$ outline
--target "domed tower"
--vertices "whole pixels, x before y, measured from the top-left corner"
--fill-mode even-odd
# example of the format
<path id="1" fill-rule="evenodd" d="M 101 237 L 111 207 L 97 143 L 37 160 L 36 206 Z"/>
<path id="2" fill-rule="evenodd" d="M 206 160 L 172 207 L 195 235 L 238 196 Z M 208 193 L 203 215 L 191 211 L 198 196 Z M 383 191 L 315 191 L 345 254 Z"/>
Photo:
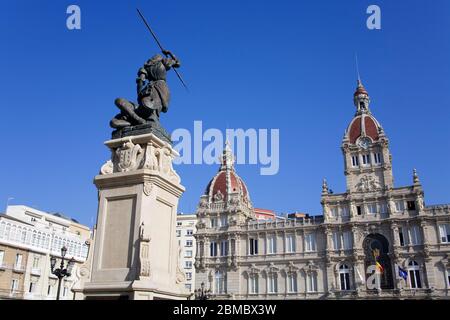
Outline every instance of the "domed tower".
<path id="1" fill-rule="evenodd" d="M 363 192 L 372 191 L 376 189 L 388 189 L 393 187 L 393 182 L 391 161 L 391 157 L 388 146 L 388 140 L 381 125 L 372 114 L 369 107 L 370 103 L 370 96 L 359 79 L 353 99 L 356 108 L 356 112 L 347 129 L 346 129 L 342 143 L 342 150 L 344 155 L 345 167 L 345 172 L 348 192 Z"/>
<path id="2" fill-rule="evenodd" d="M 221 159 L 221 165 L 217 173 L 208 184 L 204 193 L 201 197 L 197 211 L 197 215 L 201 222 L 207 227 L 223 227 L 243 222 L 249 219 L 255 219 L 252 205 L 247 187 L 244 182 L 237 174 L 234 167 L 234 156 L 227 141 Z"/>

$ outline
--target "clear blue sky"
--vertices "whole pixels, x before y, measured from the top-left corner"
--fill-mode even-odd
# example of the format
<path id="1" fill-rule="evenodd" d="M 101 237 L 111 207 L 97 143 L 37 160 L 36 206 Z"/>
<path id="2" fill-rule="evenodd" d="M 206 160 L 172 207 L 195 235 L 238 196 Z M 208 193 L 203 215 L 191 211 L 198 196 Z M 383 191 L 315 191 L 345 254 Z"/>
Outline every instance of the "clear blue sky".
<path id="1" fill-rule="evenodd" d="M 26 204 L 47 211 L 60 211 L 90 225 L 96 214 L 98 196 L 92 179 L 110 155 L 103 142 L 110 137 L 109 119 L 117 112 L 113 102 L 119 96 L 135 99 L 135 71 L 158 49 L 136 14 L 135 7 L 140 7 L 167 48 L 173 50 L 182 60 L 182 73 L 190 88 L 189 94 L 182 88 L 173 74 L 168 77 L 173 97 L 169 113 L 162 116 L 162 124 L 170 131 L 179 128 L 193 129 L 193 120 L 202 120 L 204 128 L 280 128 L 280 172 L 274 176 L 260 176 L 258 165 L 239 165 L 236 170 L 247 183 L 254 206 L 273 209 L 278 212 L 301 211 L 320 213 L 321 180 L 326 176 L 334 192 L 346 191 L 340 143 L 345 129 L 354 114 L 352 98 L 356 83 L 354 53 L 358 53 L 361 76 L 372 100 L 371 109 L 390 137 L 395 186 L 410 184 L 412 168 L 417 168 L 424 187 L 427 204 L 450 202 L 449 180 L 450 134 L 450 2 L 445 0 L 373 1 L 356 0 L 336 1 L 138 1 L 16 1 L 2 4 L 0 16 L 0 88 L 2 107 L 2 155 L 0 159 L 0 203 L 13 196 L 12 204 Z M 217 166 L 199 165 L 178 165 L 177 169 L 187 190 L 180 200 L 180 211 L 193 212 L 206 185 L 217 170 Z M 82 31 L 69 31 L 66 27 L 66 7 L 71 4 L 80 5 L 82 12 Z M 382 30 L 366 29 L 366 8 L 371 4 L 380 5 L 382 12 Z"/>

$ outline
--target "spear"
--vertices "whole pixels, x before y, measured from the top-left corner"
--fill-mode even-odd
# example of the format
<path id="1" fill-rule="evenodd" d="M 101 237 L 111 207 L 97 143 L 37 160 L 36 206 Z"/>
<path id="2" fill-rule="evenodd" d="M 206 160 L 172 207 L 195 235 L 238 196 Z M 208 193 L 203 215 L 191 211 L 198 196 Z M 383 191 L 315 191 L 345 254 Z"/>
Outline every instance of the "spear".
<path id="1" fill-rule="evenodd" d="M 147 22 L 145 18 L 142 14 L 138 8 L 136 10 L 143 21 L 147 28 L 150 32 L 157 44 L 161 50 L 164 55 L 164 53 L 165 51 L 162 46 L 156 35 L 151 28 Z M 187 85 L 186 85 L 178 71 L 177 72 L 176 68 L 172 68 L 181 82 L 184 87 L 188 90 Z"/>

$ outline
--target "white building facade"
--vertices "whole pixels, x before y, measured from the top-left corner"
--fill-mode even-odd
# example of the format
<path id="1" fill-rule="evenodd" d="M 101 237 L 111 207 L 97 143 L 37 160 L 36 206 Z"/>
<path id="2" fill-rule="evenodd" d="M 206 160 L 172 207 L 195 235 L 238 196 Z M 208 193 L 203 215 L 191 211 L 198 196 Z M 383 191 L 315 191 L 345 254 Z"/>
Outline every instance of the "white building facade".
<path id="1" fill-rule="evenodd" d="M 63 246 L 67 247 L 66 261 L 74 257 L 75 263 L 71 276 L 62 281 L 60 299 L 72 299 L 74 294 L 70 291 L 77 278 L 77 269 L 87 258 L 90 235 L 90 229 L 69 218 L 59 214 L 52 214 L 22 205 L 15 205 L 7 207 L 7 212 L 0 216 L 0 282 L 3 286 L 0 298 L 36 299 L 40 300 L 47 299 L 53 300 L 56 298 L 58 282 L 57 277 L 51 274 L 50 261 L 51 256 L 57 257 L 57 263 L 55 268 L 59 268 L 61 252 Z M 8 254 L 11 258 L 7 259 Z"/>
<path id="2" fill-rule="evenodd" d="M 180 268 L 184 271 L 185 275 L 185 287 L 192 293 L 194 293 L 195 285 L 195 268 L 194 268 L 196 249 L 196 243 L 194 235 L 196 231 L 196 227 L 197 219 L 196 214 L 178 214 L 177 219 L 176 234 L 178 242 L 179 250 L 180 264 Z"/>
<path id="3" fill-rule="evenodd" d="M 369 107 L 369 95 L 359 80 L 354 97 L 356 112 L 345 133 L 342 143 L 347 189 L 345 193 L 331 194 L 325 179 L 322 186 L 322 199 L 323 215 L 279 221 L 256 221 L 247 188 L 234 169 L 231 151 L 228 146 L 224 150 L 221 168 L 208 185 L 206 192 L 201 198 L 197 211 L 197 222 L 196 289 L 203 283 L 213 292 L 213 298 L 228 299 L 338 299 L 449 298 L 450 291 L 450 205 L 425 206 L 424 193 L 417 172 L 413 170 L 412 185 L 404 187 L 394 187 L 389 141 L 382 127 L 372 114 Z"/>

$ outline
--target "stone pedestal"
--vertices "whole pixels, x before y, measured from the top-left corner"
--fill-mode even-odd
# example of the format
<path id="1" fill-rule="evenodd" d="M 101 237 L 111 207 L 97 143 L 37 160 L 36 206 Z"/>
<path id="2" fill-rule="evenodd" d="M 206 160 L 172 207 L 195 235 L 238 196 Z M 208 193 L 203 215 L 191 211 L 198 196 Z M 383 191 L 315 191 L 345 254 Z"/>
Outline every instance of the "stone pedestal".
<path id="1" fill-rule="evenodd" d="M 184 277 L 179 264 L 179 252 L 175 232 L 178 201 L 185 189 L 180 183 L 180 178 L 172 167 L 172 159 L 178 155 L 168 142 L 162 140 L 152 133 L 109 140 L 105 143 L 112 151 L 112 158 L 102 166 L 100 174 L 95 177 L 94 182 L 98 189 L 99 202 L 96 233 L 90 278 L 88 282 L 84 284 L 83 293 L 86 299 L 186 299 L 190 294 L 183 284 Z"/>

